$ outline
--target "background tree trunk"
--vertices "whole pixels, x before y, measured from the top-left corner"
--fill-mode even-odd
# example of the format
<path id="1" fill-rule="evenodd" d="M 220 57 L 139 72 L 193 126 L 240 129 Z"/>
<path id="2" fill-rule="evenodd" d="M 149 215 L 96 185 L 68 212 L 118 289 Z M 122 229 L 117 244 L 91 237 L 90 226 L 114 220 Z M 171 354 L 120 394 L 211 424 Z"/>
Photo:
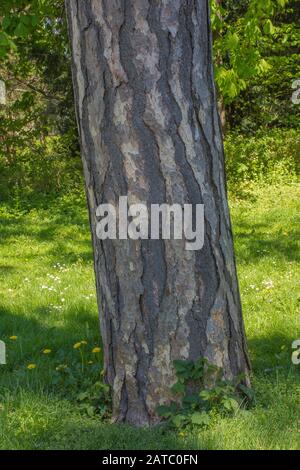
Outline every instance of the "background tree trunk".
<path id="1" fill-rule="evenodd" d="M 140 425 L 157 422 L 156 407 L 171 399 L 170 386 L 175 382 L 172 364 L 175 359 L 196 359 L 203 356 L 224 369 L 224 375 L 229 379 L 242 372 L 247 375 L 249 368 L 234 257 L 230 220 L 225 187 L 223 150 L 213 77 L 208 0 L 66 0 L 73 57 L 73 79 L 94 250 L 95 268 L 101 327 L 104 349 L 106 378 L 113 388 L 114 419 Z M 103 241 L 96 238 L 96 207 L 102 203 L 110 202 L 116 205 L 121 195 L 128 195 L 129 203 L 203 203 L 205 207 L 205 246 L 200 252 L 186 251 L 184 241 L 133 241 L 129 240 Z"/>

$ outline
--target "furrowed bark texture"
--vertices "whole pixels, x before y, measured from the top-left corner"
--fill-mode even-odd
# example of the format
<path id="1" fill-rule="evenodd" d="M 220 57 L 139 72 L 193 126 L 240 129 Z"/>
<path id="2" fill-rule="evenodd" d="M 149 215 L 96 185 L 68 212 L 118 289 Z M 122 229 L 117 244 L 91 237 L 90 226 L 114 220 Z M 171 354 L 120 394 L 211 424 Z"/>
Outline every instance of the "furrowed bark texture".
<path id="1" fill-rule="evenodd" d="M 156 407 L 172 399 L 170 389 L 175 380 L 172 364 L 175 359 L 196 359 L 202 356 L 224 369 L 224 377 L 231 378 L 242 372 L 248 374 L 249 368 L 234 257 L 230 220 L 225 187 L 223 150 L 213 77 L 208 2 L 203 0 L 66 0 L 73 59 L 74 88 L 94 249 L 96 278 L 101 326 L 104 348 L 106 377 L 113 390 L 114 419 L 140 425 L 148 425 L 157 421 Z M 127 194 L 129 203 L 203 203 L 205 207 L 205 245 L 201 251 L 186 251 L 184 241 L 144 240 L 135 241 L 129 240 L 101 241 L 96 236 L 96 207 L 102 203 L 118 204 L 118 197 Z"/>

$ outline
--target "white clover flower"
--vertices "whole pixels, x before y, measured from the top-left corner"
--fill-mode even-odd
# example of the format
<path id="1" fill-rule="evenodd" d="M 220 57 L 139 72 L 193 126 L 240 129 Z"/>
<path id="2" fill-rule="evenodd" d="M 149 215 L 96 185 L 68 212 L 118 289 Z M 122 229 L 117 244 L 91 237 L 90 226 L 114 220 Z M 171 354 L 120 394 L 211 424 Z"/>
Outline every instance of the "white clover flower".
<path id="1" fill-rule="evenodd" d="M 271 289 L 274 288 L 274 283 L 271 279 L 267 279 L 267 280 L 262 281 L 263 286 L 267 289 Z"/>

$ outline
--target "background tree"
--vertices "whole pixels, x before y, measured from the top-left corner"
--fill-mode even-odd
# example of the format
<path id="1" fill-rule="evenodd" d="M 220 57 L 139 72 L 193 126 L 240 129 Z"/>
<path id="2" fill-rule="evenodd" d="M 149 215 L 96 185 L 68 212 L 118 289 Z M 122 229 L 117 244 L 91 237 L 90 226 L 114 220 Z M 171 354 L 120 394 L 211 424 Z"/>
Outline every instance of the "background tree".
<path id="1" fill-rule="evenodd" d="M 175 380 L 172 362 L 177 359 L 197 359 L 202 356 L 223 369 L 224 376 L 230 379 L 242 373 L 247 377 L 249 369 L 234 258 L 230 221 L 225 188 L 223 148 L 214 87 L 208 1 L 203 0 L 152 2 L 145 1 L 68 1 L 67 6 L 71 43 L 73 51 L 73 72 L 75 96 L 94 249 L 96 276 L 101 326 L 105 352 L 105 372 L 113 391 L 114 420 L 143 425 L 157 421 L 156 407 L 172 398 L 170 389 Z M 205 203 L 205 246 L 200 252 L 186 252 L 183 241 L 134 241 L 130 240 L 102 241 L 96 237 L 96 207 L 101 203 L 116 203 L 121 195 L 129 195 L 129 202 L 164 203 Z"/>

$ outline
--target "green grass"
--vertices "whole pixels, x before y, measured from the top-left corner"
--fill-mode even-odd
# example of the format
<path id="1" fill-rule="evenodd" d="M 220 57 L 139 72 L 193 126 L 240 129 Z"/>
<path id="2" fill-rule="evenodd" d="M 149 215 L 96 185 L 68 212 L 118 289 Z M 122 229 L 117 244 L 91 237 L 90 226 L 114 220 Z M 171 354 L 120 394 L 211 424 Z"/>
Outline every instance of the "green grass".
<path id="1" fill-rule="evenodd" d="M 8 364 L 0 367 L 0 449 L 269 449 L 300 449 L 300 369 L 291 363 L 291 342 L 300 337 L 299 289 L 299 232 L 300 190 L 295 184 L 281 187 L 257 188 L 249 194 L 247 199 L 231 201 L 239 275 L 246 327 L 253 367 L 253 383 L 256 393 L 255 404 L 247 411 L 240 411 L 232 418 L 217 416 L 207 430 L 189 430 L 182 433 L 167 431 L 163 428 L 140 430 L 125 426 L 110 425 L 106 419 L 93 414 L 76 400 L 79 394 L 88 390 L 99 377 L 101 355 L 93 354 L 92 349 L 100 343 L 90 241 L 86 211 L 81 197 L 63 200 L 51 205 L 48 210 L 38 209 L 23 214 L 0 206 L 0 338 L 7 343 Z M 87 341 L 81 348 L 84 352 L 84 366 L 83 371 L 80 350 L 72 347 L 79 341 Z M 60 364 L 69 366 L 68 373 L 55 371 Z M 45 348 L 52 349 L 49 355 L 42 354 Z M 28 364 L 37 364 L 34 370 L 27 369 Z M 8 339 L 17 335 L 17 340 Z"/>

